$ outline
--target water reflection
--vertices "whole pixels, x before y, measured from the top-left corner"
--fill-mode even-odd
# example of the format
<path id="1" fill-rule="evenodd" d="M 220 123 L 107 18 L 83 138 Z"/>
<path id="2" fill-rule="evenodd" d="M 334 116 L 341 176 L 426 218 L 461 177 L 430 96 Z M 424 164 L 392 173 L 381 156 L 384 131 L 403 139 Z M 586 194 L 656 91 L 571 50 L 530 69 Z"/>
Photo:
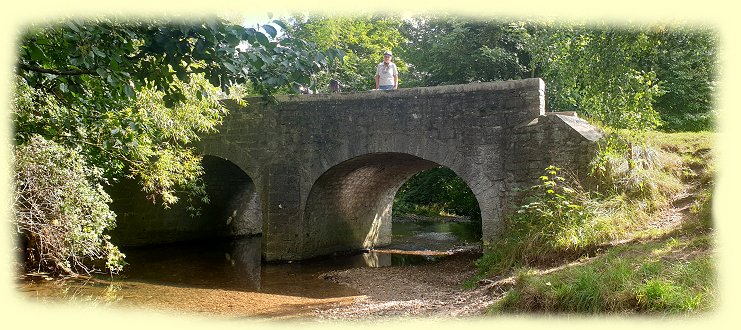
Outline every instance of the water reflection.
<path id="1" fill-rule="evenodd" d="M 127 282 L 137 282 L 185 287 L 223 289 L 313 297 L 321 297 L 334 296 L 319 287 L 326 287 L 326 281 L 322 281 L 318 275 L 326 271 L 363 267 L 379 267 L 418 264 L 435 260 L 435 256 L 405 255 L 397 252 L 369 251 L 348 255 L 340 255 L 302 262 L 262 264 L 260 255 L 261 237 L 247 237 L 228 242 L 211 242 L 130 249 L 124 251 L 130 264 L 121 275 L 113 280 Z"/>
<path id="2" fill-rule="evenodd" d="M 480 243 L 481 237 L 480 223 L 472 221 L 447 222 L 433 221 L 411 221 L 409 222 L 394 222 L 392 229 L 392 244 L 387 247 L 401 250 L 414 251 L 424 250 L 435 251 L 446 251 L 455 249 L 462 246 L 467 246 Z"/>
<path id="3" fill-rule="evenodd" d="M 261 240 L 260 237 L 243 239 L 236 240 L 230 243 L 230 252 L 225 253 L 225 259 L 229 262 L 229 266 L 227 270 L 228 276 L 245 288 L 250 288 L 259 289 L 261 281 Z"/>
<path id="4" fill-rule="evenodd" d="M 326 271 L 359 267 L 379 267 L 413 265 L 434 261 L 444 256 L 444 252 L 475 238 L 465 236 L 475 224 L 465 223 L 411 222 L 409 223 L 393 223 L 393 243 L 384 249 L 367 251 L 350 255 L 340 255 L 302 262 L 262 264 L 260 255 L 261 237 L 246 237 L 226 242 L 218 241 L 128 249 L 124 251 L 130 264 L 120 278 L 131 281 L 202 288 L 213 288 L 274 293 L 286 291 L 291 294 L 311 295 L 305 288 L 316 278 L 316 274 Z"/>
<path id="5" fill-rule="evenodd" d="M 388 254 L 381 254 L 370 251 L 362 254 L 363 259 L 366 265 L 370 267 L 376 267 L 391 266 L 391 256 Z"/>
<path id="6" fill-rule="evenodd" d="M 413 265 L 434 261 L 441 257 L 440 253 L 477 239 L 474 235 L 468 234 L 477 225 L 474 223 L 408 222 L 410 223 L 393 223 L 393 243 L 382 250 L 373 250 L 351 255 L 342 255 L 307 261 L 282 264 L 262 264 L 260 256 L 261 237 L 245 237 L 226 242 L 216 241 L 185 244 L 136 248 L 125 250 L 129 264 L 122 276 L 126 280 L 163 284 L 173 284 L 184 286 L 267 292 L 277 292 L 276 287 L 289 286 L 294 282 L 298 283 L 319 272 L 337 269 L 360 267 L 379 267 Z"/>
<path id="7" fill-rule="evenodd" d="M 456 228 L 475 228 L 467 224 L 414 222 L 410 223 L 394 223 L 392 245 L 383 248 L 347 255 L 340 255 L 294 263 L 261 263 L 261 237 L 246 237 L 228 241 L 209 241 L 186 244 L 155 246 L 123 249 L 129 264 L 121 275 L 111 277 L 103 276 L 87 281 L 70 281 L 64 285 L 47 283 L 25 283 L 21 289 L 39 296 L 59 296 L 67 298 L 90 297 L 108 302 L 116 301 L 122 297 L 130 301 L 150 301 L 163 294 L 173 294 L 162 287 L 180 290 L 189 289 L 216 289 L 321 299 L 353 296 L 358 293 L 347 286 L 322 279 L 320 275 L 329 271 L 361 267 L 379 267 L 415 265 L 435 261 L 449 254 L 450 250 L 467 242 L 467 238 L 456 233 Z"/>
<path id="8" fill-rule="evenodd" d="M 226 242 L 206 242 L 128 249 L 124 249 L 129 265 L 121 276 L 122 279 L 160 284 L 176 284 L 180 286 L 217 288 L 247 290 L 255 290 L 260 288 L 261 278 L 260 237 L 248 237 Z"/>

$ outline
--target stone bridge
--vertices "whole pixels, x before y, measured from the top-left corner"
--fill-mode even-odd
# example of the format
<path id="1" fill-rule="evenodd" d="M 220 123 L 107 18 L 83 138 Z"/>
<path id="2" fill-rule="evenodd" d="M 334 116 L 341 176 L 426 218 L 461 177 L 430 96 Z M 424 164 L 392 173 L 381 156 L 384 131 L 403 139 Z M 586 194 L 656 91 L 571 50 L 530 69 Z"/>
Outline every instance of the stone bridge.
<path id="1" fill-rule="evenodd" d="M 204 156 L 205 179 L 210 187 L 212 203 L 204 212 L 204 219 L 177 216 L 178 210 L 165 216 L 140 202 L 138 197 L 114 198 L 114 208 L 119 215 L 119 229 L 114 237 L 122 246 L 214 236 L 262 234 L 262 255 L 267 260 L 298 260 L 335 252 L 379 246 L 390 242 L 392 202 L 397 189 L 415 173 L 438 166 L 448 167 L 467 183 L 475 195 L 481 209 L 483 242 L 493 241 L 499 235 L 503 214 L 512 207 L 516 189 L 529 186 L 541 175 L 544 168 L 552 164 L 584 174 L 594 142 L 602 136 L 595 128 L 572 114 L 545 113 L 545 84 L 540 78 L 523 80 L 336 94 L 279 96 L 277 105 L 265 105 L 258 99 L 248 99 L 249 106 L 245 108 L 232 101 L 224 101 L 230 112 L 218 134 L 205 137 L 195 146 Z"/>

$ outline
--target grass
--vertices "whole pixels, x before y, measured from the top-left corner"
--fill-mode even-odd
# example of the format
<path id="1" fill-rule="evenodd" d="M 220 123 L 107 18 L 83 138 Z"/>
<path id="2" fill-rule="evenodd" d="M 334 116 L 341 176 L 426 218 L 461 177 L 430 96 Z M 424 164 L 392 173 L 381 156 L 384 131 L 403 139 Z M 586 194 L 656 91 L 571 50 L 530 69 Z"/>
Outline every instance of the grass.
<path id="1" fill-rule="evenodd" d="M 715 275 L 711 250 L 711 238 L 708 234 L 689 239 L 670 238 L 613 248 L 603 254 L 580 263 L 545 274 L 531 268 L 521 268 L 515 271 L 515 285 L 504 297 L 491 307 L 489 312 L 493 314 L 511 312 L 588 313 L 630 313 L 643 312 L 668 314 L 706 311 L 712 308 L 714 301 Z"/>
<path id="2" fill-rule="evenodd" d="M 471 288 L 482 278 L 512 276 L 515 283 L 511 290 L 491 308 L 491 312 L 594 313 L 689 313 L 711 309 L 715 292 L 712 250 L 712 228 L 711 209 L 713 169 L 711 147 L 712 133 L 642 133 L 610 131 L 593 164 L 593 182 L 580 182 L 564 179 L 559 172 L 548 172 L 541 178 L 550 194 L 531 188 L 518 212 L 507 218 L 503 238 L 486 247 L 484 256 L 475 262 L 480 274 L 463 284 Z M 678 195 L 688 193 L 693 197 L 685 199 L 684 222 L 678 227 L 665 227 L 656 221 L 661 213 L 675 203 Z M 565 213 L 554 205 L 565 203 L 573 206 Z M 542 269 L 556 269 L 546 273 Z"/>

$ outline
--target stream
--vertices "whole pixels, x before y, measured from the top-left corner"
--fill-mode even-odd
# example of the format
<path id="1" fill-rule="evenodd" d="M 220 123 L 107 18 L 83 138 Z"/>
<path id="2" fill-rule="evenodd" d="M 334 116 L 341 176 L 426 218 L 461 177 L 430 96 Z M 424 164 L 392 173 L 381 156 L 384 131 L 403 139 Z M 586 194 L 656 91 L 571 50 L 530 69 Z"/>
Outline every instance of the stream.
<path id="1" fill-rule="evenodd" d="M 306 314 L 313 310 L 351 303 L 358 292 L 349 286 L 322 279 L 321 274 L 332 271 L 366 267 L 396 267 L 435 262 L 459 251 L 475 249 L 479 240 L 476 234 L 480 224 L 466 221 L 394 221 L 392 228 L 392 243 L 382 248 L 351 254 L 340 254 L 300 262 L 278 263 L 261 262 L 260 254 L 261 237 L 248 237 L 225 241 L 210 241 L 130 248 L 122 248 L 128 264 L 120 275 L 96 275 L 91 278 L 60 280 L 49 280 L 42 277 L 21 279 L 18 283 L 19 290 L 32 300 L 48 302 L 67 301 L 84 301 L 108 305 L 112 304 L 136 307 L 149 307 L 157 309 L 248 316 L 285 316 Z"/>

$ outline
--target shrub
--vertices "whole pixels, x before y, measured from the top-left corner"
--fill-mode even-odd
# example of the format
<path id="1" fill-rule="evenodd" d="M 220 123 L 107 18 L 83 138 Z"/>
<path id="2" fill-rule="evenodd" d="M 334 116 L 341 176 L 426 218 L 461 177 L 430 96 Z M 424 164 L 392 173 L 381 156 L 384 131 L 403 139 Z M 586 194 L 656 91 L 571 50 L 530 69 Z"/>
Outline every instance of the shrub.
<path id="1" fill-rule="evenodd" d="M 505 235 L 487 248 L 489 252 L 476 261 L 476 265 L 485 273 L 495 273 L 514 266 L 526 265 L 546 260 L 560 254 L 572 254 L 581 252 L 587 247 L 603 241 L 607 232 L 603 229 L 604 225 L 585 206 L 588 196 L 577 183 L 566 180 L 560 173 L 561 169 L 550 165 L 539 179 L 541 183 L 533 186 L 524 192 L 524 202 L 515 213 L 505 220 Z"/>
<path id="2" fill-rule="evenodd" d="M 112 272 L 119 272 L 123 266 L 124 255 L 109 241 L 110 237 L 102 233 L 115 226 L 115 214 L 107 207 L 111 200 L 102 187 L 103 177 L 102 170 L 88 165 L 77 150 L 68 149 L 37 135 L 31 137 L 26 143 L 15 147 L 13 155 L 15 163 L 14 202 L 14 224 L 21 240 L 26 270 L 74 275 L 79 272 L 90 273 L 95 270 L 94 262 L 105 262 L 105 267 Z"/>
<path id="3" fill-rule="evenodd" d="M 577 249 L 584 246 L 588 241 L 589 232 L 588 228 L 590 217 L 589 213 L 584 212 L 583 202 L 586 197 L 580 189 L 571 188 L 564 177 L 560 176 L 560 168 L 550 165 L 545 171 L 544 175 L 540 176 L 540 184 L 531 187 L 525 204 L 520 207 L 512 218 L 512 229 L 527 238 L 526 249 L 546 247 L 550 249 Z"/>
<path id="4" fill-rule="evenodd" d="M 606 136 L 604 140 L 600 142 L 598 151 L 591 164 L 591 174 L 594 178 L 593 182 L 600 193 L 612 195 L 625 194 L 634 199 L 639 199 L 663 202 L 665 196 L 673 194 L 681 189 L 681 181 L 671 175 L 681 169 L 681 160 L 677 156 L 662 152 L 644 142 L 643 136 L 631 133 L 614 132 Z"/>

